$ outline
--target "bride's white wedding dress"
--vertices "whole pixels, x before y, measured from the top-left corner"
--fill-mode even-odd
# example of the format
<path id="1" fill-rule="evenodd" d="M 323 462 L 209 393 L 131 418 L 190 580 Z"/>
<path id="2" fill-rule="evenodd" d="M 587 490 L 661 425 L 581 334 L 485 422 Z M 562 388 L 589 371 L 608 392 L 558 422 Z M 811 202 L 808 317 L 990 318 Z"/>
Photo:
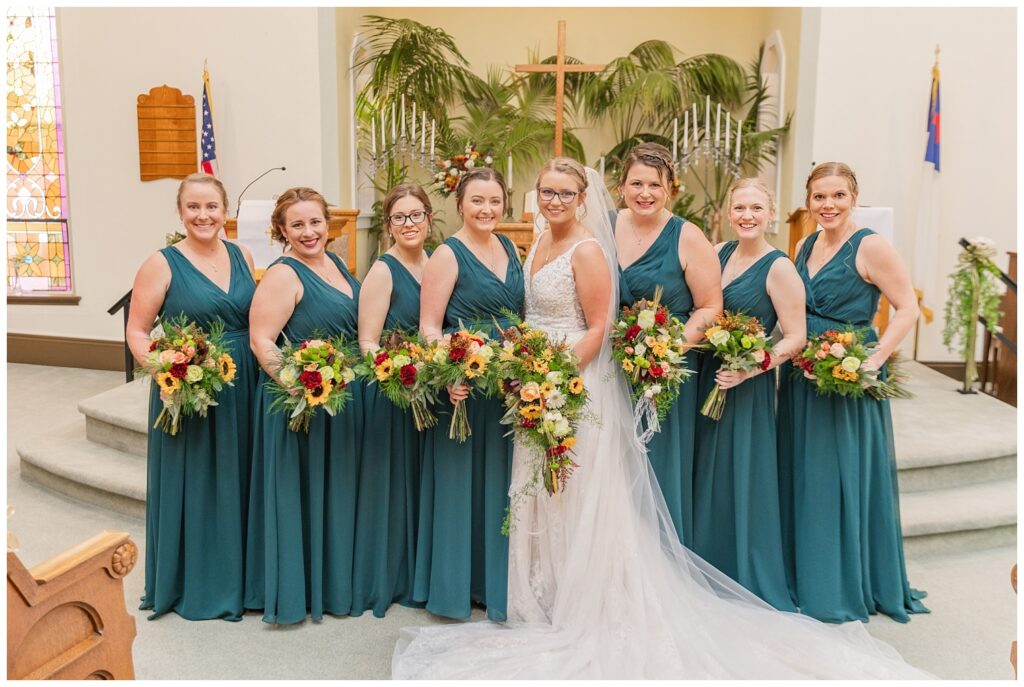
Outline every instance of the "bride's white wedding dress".
<path id="1" fill-rule="evenodd" d="M 543 489 L 520 505 L 509 545 L 508 623 L 485 621 L 403 629 L 393 657 L 393 678 L 623 678 L 725 678 L 776 679 L 799 678 L 932 678 L 904 662 L 895 650 L 870 636 L 861 624 L 827 625 L 805 616 L 777 611 L 680 544 L 642 447 L 635 436 L 628 392 L 606 346 L 583 372 L 595 421 L 580 424 L 574 458 L 579 465 L 562 493 L 551 497 Z M 570 261 L 574 247 L 530 276 L 533 250 L 526 262 L 526 321 L 573 344 L 586 329 Z M 511 493 L 529 480 L 530 454 L 516 445 Z M 610 227 L 602 226 L 599 213 L 595 233 L 613 270 Z M 615 313 L 616 293 L 609 311 Z"/>

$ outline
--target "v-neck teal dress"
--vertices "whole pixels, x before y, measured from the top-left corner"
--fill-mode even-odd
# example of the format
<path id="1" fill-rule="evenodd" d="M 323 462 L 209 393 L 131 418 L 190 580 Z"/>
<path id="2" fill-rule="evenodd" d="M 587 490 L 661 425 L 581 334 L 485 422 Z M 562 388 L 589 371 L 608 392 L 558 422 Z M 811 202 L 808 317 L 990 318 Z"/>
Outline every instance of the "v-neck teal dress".
<path id="1" fill-rule="evenodd" d="M 352 569 L 354 552 L 356 504 L 363 421 L 363 384 L 354 381 L 346 387 L 353 392 L 344 409 L 333 417 L 322 411 L 314 415 L 308 432 L 289 430 L 287 413 L 268 410 L 274 398 L 265 387 L 271 378 L 261 369 L 259 394 L 256 404 L 255 439 L 246 566 L 246 608 L 264 609 L 264 622 L 284 624 L 302 622 L 308 614 L 317 621 L 326 613 L 345 616 L 352 611 Z M 303 293 L 282 333 L 293 345 L 318 336 L 344 335 L 347 341 L 356 340 L 359 283 L 335 254 L 328 252 L 352 289 L 351 297 L 334 288 L 297 259 L 286 256 L 275 261 L 293 269 L 303 285 Z"/>
<path id="2" fill-rule="evenodd" d="M 694 372 L 681 387 L 681 392 L 657 432 L 647 445 L 648 456 L 680 540 L 685 546 L 691 546 L 693 539 L 693 465 L 695 446 L 695 416 L 698 411 L 698 382 L 701 354 L 696 350 L 686 354 L 686 365 Z M 625 268 L 620 267 L 620 305 L 629 306 L 642 298 L 652 299 L 657 286 L 663 286 L 662 303 L 684 324 L 694 309 L 694 302 L 679 262 L 678 247 L 684 219 L 673 214 L 659 235 L 640 258 Z"/>
<path id="3" fill-rule="evenodd" d="M 161 319 L 182 315 L 207 329 L 216 319 L 224 322 L 225 346 L 237 366 L 233 386 L 225 386 L 216 398 L 217 405 L 209 409 L 207 418 L 185 417 L 175 437 L 152 427 L 162 408 L 157 384 L 151 385 L 147 455 L 146 551 L 145 589 L 140 608 L 153 611 L 150 620 L 171 610 L 190 620 L 214 619 L 240 620 L 243 612 L 242 594 L 245 530 L 251 450 L 251 425 L 258 366 L 249 348 L 248 314 L 255 283 L 239 246 L 225 242 L 230 258 L 229 290 L 225 293 L 173 246 L 161 250 L 173 275 L 160 311 Z"/>
<path id="4" fill-rule="evenodd" d="M 795 375 L 789 363 L 781 373 L 779 396 L 779 467 L 783 533 L 790 588 L 801 612 L 825 621 L 867 620 L 869 614 L 881 612 L 900 622 L 909 621 L 908 613 L 929 612 L 919 600 L 925 594 L 911 589 L 907 579 L 900 520 L 898 488 L 890 404 L 865 395 L 859 399 L 818 395 L 811 382 Z M 860 228 L 812 278 L 806 263 L 820 231 L 807 238 L 795 262 L 807 293 L 807 334 L 809 339 L 826 330 L 852 327 L 869 331 L 869 340 L 878 340 L 871 324 L 879 303 L 880 289 L 862 279 L 854 265 L 861 240 L 875 232 Z"/>
<path id="5" fill-rule="evenodd" d="M 694 490 L 694 552 L 779 610 L 794 612 L 796 608 L 788 589 L 782 552 L 776 445 L 776 373 L 761 373 L 728 390 L 724 410 L 718 422 L 697 412 Z M 770 335 L 778 319 L 766 285 L 769 272 L 776 260 L 788 259 L 783 251 L 771 250 L 723 288 L 724 309 L 756 317 Z M 700 375 L 700 405 L 715 386 L 715 376 L 722 363 L 717 357 L 705 354 Z M 738 246 L 738 241 L 730 241 L 720 249 L 719 258 L 723 269 Z"/>
<path id="6" fill-rule="evenodd" d="M 475 395 L 465 402 L 472 435 L 463 443 L 447 438 L 452 406 L 444 391 L 437 410 L 439 424 L 426 432 L 421 482 L 420 513 L 413 599 L 424 603 L 432 614 L 462 619 L 470 616 L 472 600 L 485 605 L 490 620 L 506 620 L 508 540 L 500 531 L 508 501 L 513 447 L 512 437 L 506 437 L 507 427 L 499 423 L 503 413 L 500 399 Z M 456 257 L 459 274 L 445 313 L 444 328 L 446 332 L 458 331 L 460 322 L 493 333 L 492 317 L 504 327 L 509 323 L 501 310 L 522 314 L 524 295 L 523 271 L 515 247 L 507 237 L 498 235 L 510 259 L 503 282 L 453 236 L 445 241 Z"/>
<path id="7" fill-rule="evenodd" d="M 360 472 L 356 525 L 356 551 L 353 574 L 353 615 L 360 615 L 369 608 L 376 617 L 383 617 L 392 602 L 411 607 L 423 607 L 412 599 L 412 584 L 414 573 L 420 477 L 424 435 L 416 430 L 411 411 L 399 408 L 384 395 L 376 384 L 367 384 L 364 393 L 363 455 Z M 384 325 L 385 330 L 415 330 L 419 328 L 420 284 L 399 260 L 388 253 L 378 259 L 390 269 L 392 285 L 390 304 Z"/>

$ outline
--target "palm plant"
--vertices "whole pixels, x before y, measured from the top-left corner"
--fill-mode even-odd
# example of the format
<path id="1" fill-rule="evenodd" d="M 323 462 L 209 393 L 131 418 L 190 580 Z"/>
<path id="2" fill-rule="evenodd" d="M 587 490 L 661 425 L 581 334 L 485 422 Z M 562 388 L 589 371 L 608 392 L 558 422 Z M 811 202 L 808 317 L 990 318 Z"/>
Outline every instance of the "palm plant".
<path id="1" fill-rule="evenodd" d="M 737 120 L 742 122 L 743 140 L 739 166 L 743 173 L 756 173 L 764 163 L 775 161 L 778 138 L 788 131 L 790 119 L 782 127 L 758 131 L 759 124 L 770 111 L 766 85 L 762 77 L 763 43 L 747 72 L 735 60 L 720 54 L 702 54 L 676 62 L 674 49 L 665 41 L 653 40 L 639 44 L 625 56 L 613 60 L 584 90 L 585 111 L 591 119 L 609 118 L 618 142 L 606 153 L 606 172 L 615 178 L 621 170 L 622 160 L 631 148 L 642 142 L 651 141 L 670 146 L 672 141 L 662 133 L 671 128 L 673 119 L 681 117 L 684 111 L 696 103 L 699 119 L 704 118 L 707 96 L 731 113 L 744 112 Z M 733 176 L 722 169 L 707 170 L 702 167 L 700 176 L 692 174 L 687 177 L 701 194 L 681 193 L 672 211 L 690 218 L 708 233 L 714 233 L 720 221 L 720 210 Z"/>

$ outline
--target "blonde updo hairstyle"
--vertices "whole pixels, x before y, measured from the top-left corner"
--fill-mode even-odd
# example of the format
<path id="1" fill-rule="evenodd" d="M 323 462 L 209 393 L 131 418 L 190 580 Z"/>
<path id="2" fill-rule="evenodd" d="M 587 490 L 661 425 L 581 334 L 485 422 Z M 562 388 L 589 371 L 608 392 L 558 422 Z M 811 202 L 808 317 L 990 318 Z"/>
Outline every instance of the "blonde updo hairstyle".
<path id="1" fill-rule="evenodd" d="M 732 198 L 735 191 L 745 188 L 753 188 L 763 193 L 767 198 L 767 202 L 770 214 L 774 216 L 776 209 L 774 196 L 765 183 L 760 179 L 756 177 L 748 177 L 738 179 L 731 185 L 728 191 L 726 203 L 726 209 L 731 208 Z"/>
<path id="2" fill-rule="evenodd" d="M 299 202 L 310 201 L 318 203 L 322 209 L 325 222 L 329 220 L 329 212 L 327 202 L 321 194 L 312 188 L 304 187 L 293 187 L 282 193 L 278 198 L 271 217 L 271 238 L 285 246 L 289 245 L 284 231 L 287 210 Z"/>
<path id="3" fill-rule="evenodd" d="M 626 183 L 630 170 L 637 164 L 642 164 L 656 169 L 662 182 L 666 186 L 669 198 L 674 197 L 676 192 L 676 178 L 675 167 L 670 150 L 661 144 L 651 142 L 646 142 L 633 147 L 623 160 L 619 183 L 620 190 Z"/>
<path id="4" fill-rule="evenodd" d="M 806 183 L 806 192 L 805 203 L 809 208 L 811 193 L 811 187 L 813 182 L 826 177 L 833 176 L 838 176 L 845 179 L 851 193 L 855 199 L 859 192 L 859 186 L 854 172 L 849 166 L 841 162 L 831 161 L 818 164 L 812 169 Z"/>
<path id="5" fill-rule="evenodd" d="M 502 214 L 508 201 L 508 195 L 506 182 L 502 174 L 493 168 L 487 167 L 472 167 L 461 175 L 457 184 L 455 193 L 456 201 L 456 207 L 460 214 L 463 201 L 466 193 L 466 189 L 469 184 L 475 181 L 493 181 L 498 183 L 502 192 Z"/>
<path id="6" fill-rule="evenodd" d="M 202 172 L 198 172 L 189 175 L 181 181 L 177 190 L 176 199 L 176 205 L 179 215 L 181 214 L 181 199 L 185 189 L 188 184 L 208 184 L 213 186 L 218 192 L 221 198 L 226 214 L 228 207 L 228 201 L 226 189 L 220 180 L 213 176 Z"/>

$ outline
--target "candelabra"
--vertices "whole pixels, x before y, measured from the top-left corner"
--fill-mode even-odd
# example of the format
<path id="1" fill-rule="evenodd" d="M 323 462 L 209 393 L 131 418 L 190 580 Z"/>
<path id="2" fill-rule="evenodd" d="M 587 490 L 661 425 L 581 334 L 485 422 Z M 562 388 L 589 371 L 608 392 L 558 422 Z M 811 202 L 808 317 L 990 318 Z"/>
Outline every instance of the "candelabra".
<path id="1" fill-rule="evenodd" d="M 427 139 L 427 120 L 425 112 L 421 112 L 418 123 L 416 103 L 412 103 L 411 117 L 406 114 L 404 94 L 399 108 L 393 100 L 389 108 L 383 103 L 378 110 L 379 115 L 371 117 L 368 134 L 368 143 L 364 152 L 371 176 L 375 176 L 379 169 L 392 163 L 397 160 L 418 165 L 433 176 L 439 169 L 435 154 L 436 120 L 430 119 L 429 154 Z M 390 108 L 390 120 L 387 114 Z"/>
<path id="2" fill-rule="evenodd" d="M 708 95 L 705 106 L 705 125 L 700 127 L 696 103 L 692 105 L 693 123 L 691 138 L 690 110 L 684 112 L 682 156 L 679 155 L 679 118 L 673 119 L 673 158 L 677 175 L 681 180 L 691 169 L 707 200 L 702 208 L 702 219 L 707 232 L 716 238 L 720 232 L 720 217 L 719 206 L 724 199 L 724 190 L 732 180 L 741 178 L 741 155 L 742 121 L 736 121 L 735 139 L 732 138 L 732 116 L 727 110 L 723 128 L 721 104 L 717 102 L 713 137 L 711 129 L 711 103 Z"/>

